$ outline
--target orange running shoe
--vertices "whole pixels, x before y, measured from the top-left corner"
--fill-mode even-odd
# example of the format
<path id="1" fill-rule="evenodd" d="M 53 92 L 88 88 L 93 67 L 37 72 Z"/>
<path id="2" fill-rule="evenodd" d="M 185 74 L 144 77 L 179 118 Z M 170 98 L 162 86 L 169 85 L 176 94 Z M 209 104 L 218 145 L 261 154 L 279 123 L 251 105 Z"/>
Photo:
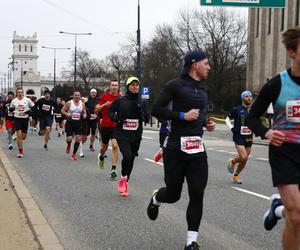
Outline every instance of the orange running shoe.
<path id="1" fill-rule="evenodd" d="M 233 175 L 232 178 L 233 183 L 238 184 L 242 184 L 242 180 L 241 182 L 239 175 Z"/>

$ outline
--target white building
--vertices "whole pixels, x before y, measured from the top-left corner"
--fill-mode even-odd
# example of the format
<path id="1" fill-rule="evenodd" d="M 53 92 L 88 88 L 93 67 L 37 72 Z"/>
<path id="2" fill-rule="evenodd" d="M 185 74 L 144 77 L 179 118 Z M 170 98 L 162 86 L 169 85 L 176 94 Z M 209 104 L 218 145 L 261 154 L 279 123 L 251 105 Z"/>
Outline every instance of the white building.
<path id="1" fill-rule="evenodd" d="M 33 36 L 20 36 L 14 31 L 12 40 L 13 46 L 13 53 L 12 57 L 13 61 L 13 83 L 14 89 L 21 87 L 23 88 L 26 95 L 29 96 L 35 96 L 38 98 L 40 97 L 42 92 L 46 89 L 52 90 L 53 86 L 53 82 L 51 83 L 42 83 L 40 75 L 37 67 L 38 63 L 37 46 L 38 42 L 37 37 L 37 33 L 34 33 Z"/>

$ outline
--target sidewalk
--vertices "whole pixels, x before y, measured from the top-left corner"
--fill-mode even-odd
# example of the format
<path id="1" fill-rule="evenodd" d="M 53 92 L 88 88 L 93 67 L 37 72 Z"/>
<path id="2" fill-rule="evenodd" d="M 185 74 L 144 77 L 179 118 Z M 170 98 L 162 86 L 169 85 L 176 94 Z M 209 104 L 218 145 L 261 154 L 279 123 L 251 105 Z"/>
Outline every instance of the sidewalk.
<path id="1" fill-rule="evenodd" d="M 35 239 L 34 235 L 22 209 L 18 199 L 14 190 L 14 186 L 10 182 L 5 171 L 4 170 L 2 162 L 0 160 L 0 226 L 0 238 L 1 250 L 35 250 L 40 249 L 39 245 Z"/>

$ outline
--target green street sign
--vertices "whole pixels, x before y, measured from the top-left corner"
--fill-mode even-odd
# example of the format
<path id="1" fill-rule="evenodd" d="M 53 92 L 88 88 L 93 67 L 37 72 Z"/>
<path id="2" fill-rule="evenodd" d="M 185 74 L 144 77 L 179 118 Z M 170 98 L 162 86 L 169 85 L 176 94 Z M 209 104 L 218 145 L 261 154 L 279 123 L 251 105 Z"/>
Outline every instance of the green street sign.
<path id="1" fill-rule="evenodd" d="M 206 6 L 226 6 L 241 7 L 245 7 L 270 8 L 284 8 L 285 6 L 285 0 L 200 0 L 200 4 Z"/>

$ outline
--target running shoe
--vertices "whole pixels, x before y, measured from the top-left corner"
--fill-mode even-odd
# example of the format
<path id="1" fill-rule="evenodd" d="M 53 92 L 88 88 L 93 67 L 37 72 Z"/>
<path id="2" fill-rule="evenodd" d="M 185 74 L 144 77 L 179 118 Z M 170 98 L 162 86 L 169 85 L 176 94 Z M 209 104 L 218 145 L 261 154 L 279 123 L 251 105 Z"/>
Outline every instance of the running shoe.
<path id="1" fill-rule="evenodd" d="M 77 158 L 76 154 L 72 154 L 72 160 L 76 161 L 77 159 Z"/>
<path id="2" fill-rule="evenodd" d="M 61 132 L 59 132 L 58 135 L 58 137 L 61 137 Z"/>
<path id="3" fill-rule="evenodd" d="M 120 193 L 121 194 L 125 192 L 126 192 L 126 188 L 127 176 L 123 177 L 122 177 L 118 184 L 118 190 Z"/>
<path id="4" fill-rule="evenodd" d="M 232 174 L 234 172 L 235 164 L 232 162 L 233 158 L 229 158 L 228 161 L 227 167 L 227 171 Z"/>
<path id="5" fill-rule="evenodd" d="M 275 211 L 276 208 L 283 205 L 282 202 L 281 198 L 279 194 L 273 194 L 270 198 L 270 209 L 265 213 L 263 218 L 264 224 L 264 228 L 268 231 L 272 230 L 275 226 L 280 218 L 276 216 Z"/>
<path id="6" fill-rule="evenodd" d="M 80 157 L 83 158 L 84 158 L 84 154 L 82 153 L 80 153 Z"/>
<path id="7" fill-rule="evenodd" d="M 37 128 L 34 127 L 33 130 L 35 133 L 37 130 Z"/>
<path id="8" fill-rule="evenodd" d="M 238 184 L 242 184 L 242 180 L 241 182 L 240 177 L 239 175 L 233 175 L 232 178 L 233 183 Z"/>
<path id="9" fill-rule="evenodd" d="M 158 152 L 154 155 L 154 160 L 155 162 L 159 162 L 162 157 L 162 156 L 160 151 Z"/>
<path id="10" fill-rule="evenodd" d="M 194 241 L 190 244 L 191 245 L 185 246 L 184 250 L 200 250 L 200 247 L 198 243 Z"/>
<path id="11" fill-rule="evenodd" d="M 110 179 L 113 180 L 117 177 L 117 171 L 114 169 L 112 169 L 110 173 Z"/>
<path id="12" fill-rule="evenodd" d="M 92 145 L 90 145 L 89 150 L 89 151 L 94 152 L 95 150 Z"/>
<path id="13" fill-rule="evenodd" d="M 44 144 L 44 150 L 47 151 L 48 151 L 48 149 L 47 144 Z"/>
<path id="14" fill-rule="evenodd" d="M 70 153 L 70 149 L 71 145 L 69 144 L 67 144 L 66 150 L 66 154 L 69 154 Z"/>
<path id="15" fill-rule="evenodd" d="M 23 158 L 24 157 L 23 153 L 21 153 L 19 152 L 17 156 L 17 158 Z"/>
<path id="16" fill-rule="evenodd" d="M 9 144 L 8 147 L 9 150 L 12 150 L 13 149 L 13 145 L 11 144 Z"/>
<path id="17" fill-rule="evenodd" d="M 104 159 L 102 159 L 100 158 L 101 154 L 98 154 L 98 165 L 100 169 L 104 169 Z"/>
<path id="18" fill-rule="evenodd" d="M 16 132 L 12 135 L 12 139 L 15 141 L 17 138 L 17 133 Z"/>
<path id="19" fill-rule="evenodd" d="M 129 183 L 125 182 L 125 189 L 123 193 L 121 193 L 122 196 L 127 197 L 128 195 L 128 184 Z"/>
<path id="20" fill-rule="evenodd" d="M 151 198 L 150 202 L 147 208 L 147 213 L 150 220 L 156 220 L 158 216 L 159 210 L 159 206 L 161 205 L 155 205 L 153 202 L 153 198 L 158 192 L 158 190 L 154 190 L 154 191 Z"/>

